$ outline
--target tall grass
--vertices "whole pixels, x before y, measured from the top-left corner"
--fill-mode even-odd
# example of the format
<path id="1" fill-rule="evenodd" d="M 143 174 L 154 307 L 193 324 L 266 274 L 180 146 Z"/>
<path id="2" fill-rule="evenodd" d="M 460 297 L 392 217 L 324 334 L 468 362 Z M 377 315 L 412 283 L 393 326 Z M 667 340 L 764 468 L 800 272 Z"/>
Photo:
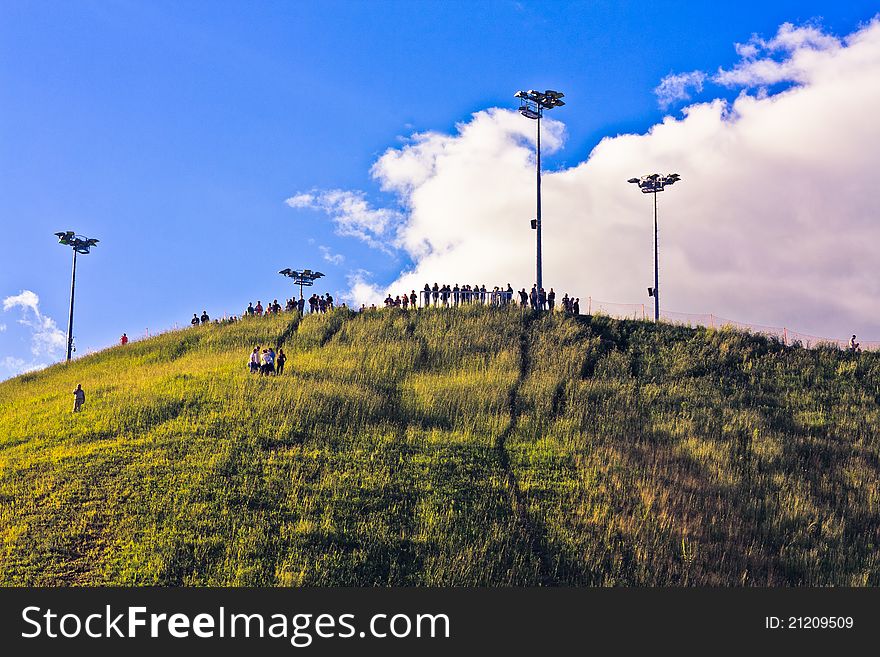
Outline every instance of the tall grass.
<path id="1" fill-rule="evenodd" d="M 0 583 L 15 585 L 876 585 L 880 582 L 880 442 L 880 355 L 793 348 L 743 333 L 500 309 L 336 311 L 320 316 L 281 315 L 173 332 L 0 383 Z M 289 358 L 281 377 L 252 376 L 245 367 L 252 347 L 282 345 Z M 83 412 L 72 414 L 72 389 L 81 382 L 88 395 Z"/>

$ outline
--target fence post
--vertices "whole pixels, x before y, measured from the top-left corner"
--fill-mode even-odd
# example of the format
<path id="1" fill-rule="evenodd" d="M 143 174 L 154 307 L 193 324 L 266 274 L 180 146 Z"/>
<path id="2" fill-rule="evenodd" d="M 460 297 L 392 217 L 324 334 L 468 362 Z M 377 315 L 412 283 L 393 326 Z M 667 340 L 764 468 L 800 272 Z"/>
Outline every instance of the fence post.
<path id="1" fill-rule="evenodd" d="M 783 331 L 783 344 L 786 345 L 787 345 L 788 340 L 787 337 L 787 330 L 784 326 Z"/>
<path id="2" fill-rule="evenodd" d="M 710 313 L 710 327 L 714 329 L 715 328 L 714 319 L 714 315 Z"/>
<path id="3" fill-rule="evenodd" d="M 588 314 L 591 315 L 592 315 L 592 299 L 590 295 L 588 298 Z"/>
<path id="4" fill-rule="evenodd" d="M 645 305 L 643 302 L 642 307 L 642 319 L 644 322 L 645 318 Z"/>

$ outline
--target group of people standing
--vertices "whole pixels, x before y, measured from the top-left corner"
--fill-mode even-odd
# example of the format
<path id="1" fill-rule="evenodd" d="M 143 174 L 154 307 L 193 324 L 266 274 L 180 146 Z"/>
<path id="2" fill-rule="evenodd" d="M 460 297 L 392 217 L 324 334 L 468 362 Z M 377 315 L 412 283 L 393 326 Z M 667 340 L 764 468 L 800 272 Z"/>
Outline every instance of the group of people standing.
<path id="1" fill-rule="evenodd" d="M 288 298 L 283 308 L 283 311 L 290 312 L 296 311 L 303 315 L 307 303 L 310 313 L 326 313 L 334 308 L 334 298 L 328 293 L 322 295 L 314 294 L 306 300 L 303 298 L 298 299 L 292 298 Z M 282 313 L 282 307 L 276 298 L 264 308 L 259 299 L 255 307 L 251 301 L 243 314 L 247 316 L 261 316 Z"/>
<path id="2" fill-rule="evenodd" d="M 422 291 L 422 300 L 423 306 L 440 306 L 444 307 L 474 304 L 497 306 L 510 305 L 513 295 L 513 287 L 508 283 L 505 289 L 496 285 L 491 291 L 484 285 L 466 285 L 460 286 L 456 283 L 453 287 L 447 284 L 439 285 L 435 282 L 433 286 L 426 283 Z M 415 307 L 415 290 L 410 293 L 410 301 Z"/>
<path id="3" fill-rule="evenodd" d="M 277 354 L 271 346 L 260 350 L 260 347 L 255 347 L 252 352 L 249 359 L 248 364 L 249 371 L 253 374 L 267 375 L 279 375 L 283 374 L 285 363 L 287 358 L 284 352 L 280 347 Z"/>
<path id="4" fill-rule="evenodd" d="M 527 293 L 524 287 L 519 293 L 520 300 L 520 304 L 523 308 L 528 305 L 532 310 L 546 310 L 553 311 L 556 306 L 556 300 L 557 296 L 552 286 L 548 293 L 543 288 L 539 288 L 534 284 L 531 291 Z M 580 314 L 579 298 L 574 298 L 565 293 L 561 300 L 561 307 L 564 312 L 570 314 Z"/>
<path id="5" fill-rule="evenodd" d="M 436 282 L 433 286 L 426 283 L 421 293 L 422 307 L 457 307 L 461 305 L 477 304 L 499 307 L 514 304 L 514 290 L 509 283 L 505 288 L 497 286 L 490 290 L 485 285 L 465 286 L 443 284 L 439 286 Z M 520 307 L 529 307 L 534 310 L 545 310 L 553 311 L 556 307 L 557 296 L 553 288 L 547 291 L 534 285 L 529 293 L 524 287 L 517 293 Z M 414 289 L 409 293 L 393 297 L 389 293 L 384 302 L 385 308 L 398 307 L 405 309 L 418 307 L 419 297 Z M 580 314 L 579 298 L 570 297 L 566 292 L 560 301 L 562 311 L 569 314 Z"/>
<path id="6" fill-rule="evenodd" d="M 192 318 L 190 322 L 192 326 L 195 326 L 207 324 L 210 322 L 210 318 L 205 309 L 200 316 L 194 313 Z"/>

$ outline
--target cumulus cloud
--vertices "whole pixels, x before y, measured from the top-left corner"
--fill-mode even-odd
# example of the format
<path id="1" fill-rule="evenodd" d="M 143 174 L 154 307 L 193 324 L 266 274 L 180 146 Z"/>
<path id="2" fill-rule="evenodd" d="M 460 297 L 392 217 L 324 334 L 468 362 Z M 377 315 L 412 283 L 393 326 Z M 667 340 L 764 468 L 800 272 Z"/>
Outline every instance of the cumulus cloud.
<path id="1" fill-rule="evenodd" d="M 20 358 L 12 356 L 5 356 L 0 363 L 0 369 L 3 373 L 3 379 L 42 369 L 48 366 L 48 363 L 38 362 L 34 360 L 30 361 Z"/>
<path id="2" fill-rule="evenodd" d="M 384 208 L 373 208 L 366 199 L 363 192 L 334 189 L 325 191 L 315 191 L 296 194 L 285 201 L 288 206 L 295 209 L 314 209 L 323 211 L 332 219 L 339 235 L 358 237 L 374 247 L 387 250 L 389 237 L 402 219 L 401 213 L 395 210 Z"/>
<path id="3" fill-rule="evenodd" d="M 703 88 L 703 84 L 707 76 L 704 72 L 698 70 L 687 73 L 676 73 L 668 75 L 662 79 L 660 83 L 654 90 L 655 95 L 657 95 L 659 105 L 664 109 L 678 101 L 689 100 L 691 97 L 691 89 L 697 92 L 701 92 Z"/>
<path id="4" fill-rule="evenodd" d="M 880 260 L 875 256 L 880 230 L 873 199 L 876 158 L 880 143 L 880 21 L 875 20 L 842 40 L 811 27 L 782 26 L 773 39 L 740 45 L 742 61 L 724 81 L 744 88 L 734 102 L 718 99 L 685 107 L 680 118 L 668 117 L 645 133 L 604 138 L 583 163 L 545 174 L 543 181 L 545 285 L 588 298 L 649 305 L 645 290 L 653 281 L 652 203 L 626 179 L 653 172 L 682 174 L 682 182 L 659 195 L 661 300 L 665 309 L 716 314 L 743 321 L 791 327 L 819 335 L 842 336 L 855 332 L 868 339 L 880 339 L 880 319 L 875 312 L 880 289 Z M 380 300 L 388 290 L 395 294 L 432 282 L 530 286 L 534 281 L 534 233 L 528 226 L 534 215 L 534 123 L 512 112 L 492 108 L 475 114 L 452 134 L 422 133 L 379 157 L 372 171 L 381 188 L 393 196 L 403 215 L 394 219 L 395 244 L 409 256 L 414 265 L 389 285 L 372 284 L 362 275 L 352 282 L 359 299 Z M 545 152 L 562 147 L 564 125 L 548 119 L 544 123 Z M 797 83 L 781 92 L 749 94 L 749 88 L 784 79 Z M 770 60 L 784 72 L 773 72 Z"/>
<path id="5" fill-rule="evenodd" d="M 347 277 L 347 281 L 349 285 L 349 291 L 342 294 L 342 299 L 350 304 L 353 308 L 357 309 L 363 304 L 368 306 L 374 303 L 378 303 L 381 297 L 385 296 L 381 287 L 369 281 L 372 272 L 363 269 L 359 269 L 350 273 Z"/>
<path id="6" fill-rule="evenodd" d="M 820 62 L 828 63 L 828 54 L 838 52 L 843 46 L 841 40 L 834 36 L 823 33 L 818 27 L 812 25 L 796 26 L 785 22 L 771 40 L 765 40 L 755 35 L 745 44 L 735 43 L 736 52 L 742 59 L 730 70 L 719 69 L 712 81 L 727 87 L 763 87 L 784 82 L 802 84 L 810 81 Z"/>
<path id="7" fill-rule="evenodd" d="M 36 358 L 53 358 L 66 349 L 67 342 L 66 334 L 59 329 L 53 319 L 40 312 L 39 305 L 39 298 L 37 294 L 29 290 L 24 290 L 20 294 L 7 297 L 3 300 L 3 311 L 6 312 L 17 308 L 21 310 L 21 316 L 18 322 L 30 329 L 31 336 L 31 353 Z M 34 363 L 27 364 L 27 369 L 36 369 L 45 365 L 45 363 Z M 21 364 L 24 368 L 24 360 Z"/>

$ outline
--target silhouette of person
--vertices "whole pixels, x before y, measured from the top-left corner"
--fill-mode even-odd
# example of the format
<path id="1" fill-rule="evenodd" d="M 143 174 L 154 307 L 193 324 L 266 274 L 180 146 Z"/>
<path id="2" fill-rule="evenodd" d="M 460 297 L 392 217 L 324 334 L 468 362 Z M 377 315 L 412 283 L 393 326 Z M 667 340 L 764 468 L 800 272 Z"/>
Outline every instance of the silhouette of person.
<path id="1" fill-rule="evenodd" d="M 284 366 L 286 361 L 286 356 L 283 351 L 280 347 L 276 359 L 276 375 L 282 375 L 284 370 Z"/>
<path id="2" fill-rule="evenodd" d="M 82 406 L 85 402 L 85 394 L 82 388 L 81 384 L 77 384 L 76 388 L 73 392 L 75 398 L 73 412 L 80 412 Z"/>

